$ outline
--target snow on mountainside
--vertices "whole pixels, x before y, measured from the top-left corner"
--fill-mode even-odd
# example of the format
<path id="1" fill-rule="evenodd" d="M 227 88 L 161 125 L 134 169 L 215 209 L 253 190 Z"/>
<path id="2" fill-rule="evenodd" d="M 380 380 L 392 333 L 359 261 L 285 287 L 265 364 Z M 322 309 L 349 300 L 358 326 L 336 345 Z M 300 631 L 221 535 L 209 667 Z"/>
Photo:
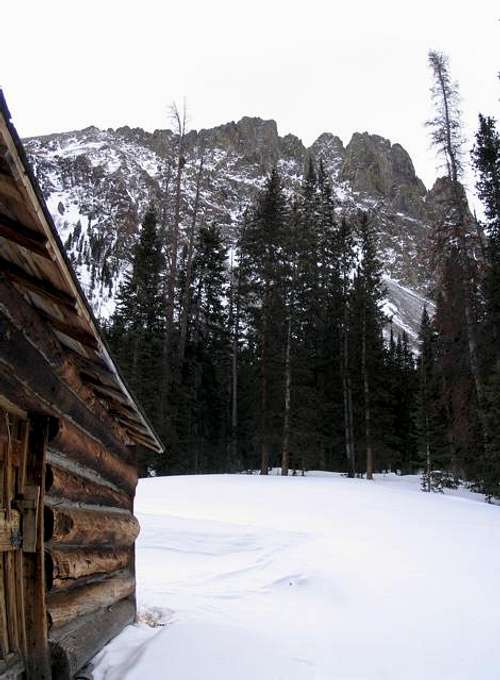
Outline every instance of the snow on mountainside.
<path id="1" fill-rule="evenodd" d="M 483 497 L 462 489 L 444 494 L 422 494 L 417 476 L 376 475 L 375 481 L 349 479 L 334 473 L 310 472 L 304 477 L 221 475 L 152 478 L 139 480 L 135 508 L 142 527 L 137 546 L 138 606 L 141 620 L 158 625 L 154 629 L 142 623 L 128 627 L 95 658 L 94 680 L 235 680 L 497 680 L 499 676 L 498 612 L 500 605 L 500 507 L 484 504 Z"/>
<path id="2" fill-rule="evenodd" d="M 189 132 L 186 140 L 182 216 L 184 229 L 190 222 L 201 148 L 205 150 L 205 168 L 201 190 L 201 216 L 206 221 L 215 220 L 224 227 L 228 240 L 234 239 L 245 207 L 253 200 L 271 168 L 277 165 L 291 191 L 299 187 L 307 158 L 321 159 L 332 178 L 339 212 L 376 208 L 387 281 L 386 309 L 397 328 L 406 330 L 415 338 L 429 282 L 426 260 L 430 224 L 433 218 L 433 192 L 428 192 L 416 174 L 409 155 L 402 147 L 376 135 L 356 133 L 346 148 L 339 138 L 329 133 L 322 134 L 308 150 L 295 135 L 278 136 L 276 122 L 244 117 L 237 123 L 229 123 L 213 129 Z M 126 127 L 106 130 L 90 127 L 83 130 L 24 140 L 27 152 L 61 236 L 97 316 L 107 317 L 112 313 L 117 287 L 129 263 L 130 252 L 146 207 L 153 200 L 165 207 L 167 221 L 172 205 L 175 135 L 168 129 L 151 133 Z"/>

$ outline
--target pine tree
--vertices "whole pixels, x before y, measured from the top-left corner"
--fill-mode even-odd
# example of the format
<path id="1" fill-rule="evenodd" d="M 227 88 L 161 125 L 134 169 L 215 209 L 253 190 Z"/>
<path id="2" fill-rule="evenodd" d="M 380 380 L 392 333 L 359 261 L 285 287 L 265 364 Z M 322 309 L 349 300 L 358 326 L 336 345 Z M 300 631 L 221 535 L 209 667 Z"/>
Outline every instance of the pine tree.
<path id="1" fill-rule="evenodd" d="M 389 347 L 385 354 L 385 364 L 383 386 L 382 403 L 388 411 L 386 430 L 385 436 L 387 463 L 391 468 L 404 474 L 411 474 L 417 458 L 416 445 L 415 401 L 417 389 L 414 360 L 407 333 L 399 334 L 396 341 L 393 336 L 392 323 Z"/>
<path id="2" fill-rule="evenodd" d="M 473 161 L 477 176 L 476 189 L 485 209 L 487 242 L 487 259 L 485 271 L 484 290 L 486 306 L 486 317 L 484 321 L 484 336 L 487 343 L 487 361 L 494 362 L 500 358 L 500 136 L 496 128 L 496 121 L 492 118 L 486 118 L 479 115 L 479 127 L 476 137 L 476 143 L 472 153 Z"/>
<path id="3" fill-rule="evenodd" d="M 474 285 L 475 275 L 473 261 L 470 254 L 468 216 L 466 197 L 459 180 L 462 172 L 463 140 L 458 88 L 451 78 L 447 56 L 432 50 L 429 54 L 429 62 L 433 75 L 432 97 L 435 105 L 435 117 L 427 123 L 431 129 L 431 139 L 441 157 L 445 160 L 450 188 L 450 199 L 445 224 L 440 225 L 441 235 L 440 251 L 441 261 L 444 266 L 452 253 L 459 270 L 459 276 L 463 284 L 464 331 L 467 342 L 466 351 L 476 394 L 477 411 L 482 428 L 483 450 L 488 438 L 489 425 L 486 413 L 484 380 L 481 373 L 476 312 L 477 304 Z"/>
<path id="4" fill-rule="evenodd" d="M 345 455 L 348 462 L 348 473 L 350 477 L 356 476 L 356 460 L 354 426 L 353 391 L 352 365 L 354 358 L 352 354 L 353 335 L 352 330 L 353 321 L 352 308 L 354 292 L 351 274 L 354 266 L 354 245 L 352 227 L 344 217 L 340 223 L 337 234 L 337 249 L 338 255 L 337 259 L 339 290 L 338 296 L 339 310 L 339 321 L 340 371 L 342 383 L 344 434 Z"/>
<path id="5" fill-rule="evenodd" d="M 293 305 L 288 318 L 289 341 L 286 348 L 291 350 L 292 362 L 287 351 L 286 356 L 288 368 L 285 375 L 285 416 L 284 441 L 288 447 L 290 440 L 294 455 L 294 469 L 300 467 L 303 471 L 314 464 L 320 444 L 321 397 L 319 393 L 318 372 L 322 297 L 320 287 L 320 260 L 325 257 L 320 248 L 319 236 L 320 226 L 319 203 L 319 189 L 313 160 L 309 159 L 303 184 L 297 203 L 290 215 L 287 233 L 287 265 L 289 273 L 288 296 Z M 293 374 L 293 395 L 290 389 Z"/>
<path id="6" fill-rule="evenodd" d="M 321 467 L 344 469 L 354 456 L 346 458 L 345 434 L 346 430 L 343 426 L 344 403 L 343 382 L 343 351 L 349 348 L 344 346 L 343 323 L 348 313 L 348 301 L 352 270 L 354 265 L 354 253 L 352 247 L 352 231 L 346 220 L 338 221 L 336 213 L 336 207 L 331 180 L 321 160 L 318 169 L 318 210 L 319 216 L 318 243 L 319 281 L 317 301 L 318 323 L 317 376 L 319 404 L 318 412 L 323 422 L 320 432 L 321 455 L 318 462 Z"/>
<path id="7" fill-rule="evenodd" d="M 416 397 L 416 420 L 418 443 L 418 461 L 422 469 L 422 490 L 428 492 L 436 489 L 434 471 L 442 468 L 444 464 L 449 466 L 449 453 L 446 441 L 447 418 L 440 394 L 440 377 L 438 363 L 438 336 L 426 308 L 424 306 L 418 338 L 419 344 L 419 354 L 417 366 L 418 386 Z"/>
<path id="8" fill-rule="evenodd" d="M 139 238 L 133 250 L 132 267 L 126 274 L 118 292 L 116 311 L 112 318 L 109 334 L 110 345 L 126 378 L 160 435 L 164 432 L 158 393 L 158 377 L 161 373 L 161 350 L 164 334 L 163 276 L 164 268 L 164 258 L 161 239 L 158 231 L 156 211 L 150 207 L 145 215 Z"/>
<path id="9" fill-rule="evenodd" d="M 230 470 L 234 462 L 227 459 L 228 422 L 227 418 L 229 387 L 228 382 L 228 371 L 230 359 L 230 337 L 228 329 L 228 272 L 226 267 L 227 249 L 224 243 L 220 227 L 213 225 L 200 227 L 193 262 L 193 314 L 189 336 L 189 355 L 188 370 L 190 374 L 192 422 L 196 427 L 188 434 L 194 450 L 195 471 L 218 472 Z"/>
<path id="10" fill-rule="evenodd" d="M 279 174 L 275 168 L 271 174 L 245 229 L 246 277 L 247 316 L 255 342 L 258 357 L 259 383 L 259 440 L 261 473 L 265 476 L 268 472 L 272 449 L 280 445 L 282 430 L 282 412 L 278 405 L 282 403 L 282 359 L 286 342 L 286 285 L 287 281 L 286 236 L 288 209 Z"/>
<path id="11" fill-rule="evenodd" d="M 461 277 L 462 270 L 458 254 L 451 252 L 443 271 L 433 322 L 437 334 L 436 349 L 437 370 L 439 377 L 439 391 L 443 422 L 446 423 L 447 452 L 443 451 L 440 467 L 448 469 L 453 478 L 474 479 L 481 464 L 481 460 L 484 454 L 484 438 L 480 421 L 477 400 L 477 394 L 469 360 L 467 335 L 465 331 L 464 283 Z"/>
<path id="12" fill-rule="evenodd" d="M 484 455 L 482 468 L 479 473 L 479 488 L 486 493 L 488 499 L 500 496 L 500 420 L 499 416 L 500 354 L 500 136 L 496 128 L 496 122 L 493 118 L 480 115 L 476 142 L 472 155 L 477 178 L 476 189 L 484 207 L 486 219 L 485 229 L 487 238 L 485 267 L 483 280 L 484 310 L 482 329 L 482 362 L 486 385 L 485 403 L 487 414 L 489 437 Z"/>
<path id="13" fill-rule="evenodd" d="M 357 219 L 357 227 L 360 255 L 354 282 L 353 299 L 353 323 L 356 328 L 359 356 L 360 404 L 363 422 L 363 437 L 366 454 L 366 479 L 372 479 L 375 467 L 374 438 L 374 410 L 378 379 L 382 373 L 384 348 L 382 335 L 383 317 L 380 307 L 384 290 L 382 282 L 381 266 L 378 256 L 378 247 L 374 227 L 366 213 L 361 213 Z"/>

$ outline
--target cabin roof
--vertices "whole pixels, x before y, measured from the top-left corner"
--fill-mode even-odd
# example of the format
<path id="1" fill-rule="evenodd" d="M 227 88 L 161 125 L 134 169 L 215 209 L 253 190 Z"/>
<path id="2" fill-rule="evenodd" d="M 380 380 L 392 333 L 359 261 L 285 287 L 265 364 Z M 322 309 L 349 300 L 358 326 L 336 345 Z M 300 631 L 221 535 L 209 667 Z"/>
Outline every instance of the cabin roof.
<path id="1" fill-rule="evenodd" d="M 70 361 L 74 361 L 78 367 L 82 381 L 103 405 L 122 431 L 128 443 L 141 445 L 161 453 L 164 448 L 144 412 L 126 384 L 99 330 L 97 321 L 69 261 L 37 181 L 32 171 L 21 141 L 11 121 L 11 116 L 3 93 L 0 88 L 0 273 L 11 281 L 52 330 Z"/>

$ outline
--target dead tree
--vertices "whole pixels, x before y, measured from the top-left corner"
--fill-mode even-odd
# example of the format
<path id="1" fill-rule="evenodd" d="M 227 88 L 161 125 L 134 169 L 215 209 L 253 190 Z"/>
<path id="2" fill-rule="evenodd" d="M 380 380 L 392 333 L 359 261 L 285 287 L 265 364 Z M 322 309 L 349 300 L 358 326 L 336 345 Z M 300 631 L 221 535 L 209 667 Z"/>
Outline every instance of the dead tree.
<path id="1" fill-rule="evenodd" d="M 181 113 L 174 102 L 171 109 L 172 118 L 175 124 L 175 131 L 177 135 L 176 164 L 176 169 L 173 219 L 169 235 L 170 259 L 166 293 L 166 360 L 170 354 L 174 323 L 175 294 L 178 266 L 179 237 L 181 214 L 182 184 L 183 170 L 186 162 L 185 155 L 186 115 L 186 109 L 185 104 Z"/>
<path id="2" fill-rule="evenodd" d="M 181 217 L 182 180 L 185 163 L 186 108 L 185 104 L 181 114 L 174 102 L 171 107 L 171 117 L 174 122 L 175 131 L 177 135 L 176 158 L 175 162 L 176 170 L 175 176 L 174 207 L 173 217 L 170 229 L 168 233 L 168 251 L 170 256 L 165 297 L 165 338 L 163 346 L 163 378 L 161 382 L 161 392 L 160 396 L 162 419 L 167 419 L 169 423 L 169 430 L 173 428 L 174 417 L 167 407 L 173 378 L 173 372 L 171 364 L 171 360 L 174 326 L 175 298 L 175 292 L 177 277 L 180 222 Z M 171 178 L 167 178 L 169 184 Z"/>
<path id="3" fill-rule="evenodd" d="M 439 52 L 429 51 L 429 62 L 433 75 L 434 81 L 431 92 L 435 108 L 435 117 L 426 123 L 431 129 L 431 140 L 441 157 L 444 158 L 451 187 L 451 202 L 448 220 L 450 231 L 448 244 L 456 248 L 459 263 L 463 276 L 465 330 L 466 334 L 469 364 L 475 387 L 479 418 L 486 443 L 489 429 L 485 407 L 485 392 L 481 374 L 473 300 L 473 269 L 467 239 L 467 203 L 465 194 L 459 180 L 463 170 L 462 161 L 463 136 L 457 84 L 451 80 L 447 55 Z"/>
<path id="4" fill-rule="evenodd" d="M 181 373 L 184 360 L 188 325 L 191 303 L 192 268 L 193 262 L 194 246 L 196 237 L 197 223 L 200 201 L 200 193 L 204 169 L 205 149 L 202 145 L 200 155 L 196 183 L 195 197 L 193 206 L 192 217 L 188 235 L 188 239 L 186 261 L 186 273 L 181 306 L 179 340 L 177 351 L 177 373 Z"/>

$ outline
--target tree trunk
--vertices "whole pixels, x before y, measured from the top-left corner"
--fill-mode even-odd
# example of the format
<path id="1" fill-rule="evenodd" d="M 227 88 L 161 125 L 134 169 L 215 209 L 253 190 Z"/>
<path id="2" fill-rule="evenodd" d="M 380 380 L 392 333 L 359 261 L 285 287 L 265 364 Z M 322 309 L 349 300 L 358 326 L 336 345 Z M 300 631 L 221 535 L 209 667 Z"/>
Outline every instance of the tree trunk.
<path id="1" fill-rule="evenodd" d="M 178 249 L 181 207 L 181 196 L 183 168 L 185 163 L 184 153 L 184 140 L 186 128 L 186 112 L 184 108 L 182 119 L 175 104 L 172 111 L 177 125 L 178 139 L 177 159 L 176 164 L 174 217 L 170 234 L 170 266 L 167 281 L 165 305 L 165 337 L 163 345 L 163 373 L 160 388 L 160 418 L 168 423 L 167 432 L 172 437 L 175 427 L 175 415 L 169 410 L 168 405 L 174 372 L 171 363 L 171 357 L 174 325 L 175 291 L 177 276 Z"/>
<path id="2" fill-rule="evenodd" d="M 429 492 L 431 491 L 431 454 L 430 445 L 429 422 L 428 415 L 426 412 L 425 421 L 425 427 L 426 449 L 426 491 Z"/>
<path id="3" fill-rule="evenodd" d="M 268 367 L 267 363 L 268 343 L 268 321 L 267 317 L 268 311 L 268 290 L 266 286 L 263 304 L 263 322 L 262 345 L 261 370 L 261 463 L 260 475 L 267 475 L 269 467 L 269 453 L 268 430 L 267 424 L 268 422 Z"/>
<path id="4" fill-rule="evenodd" d="M 464 249 L 462 255 L 464 275 L 463 283 L 464 287 L 464 312 L 466 324 L 466 332 L 470 367 L 474 382 L 477 399 L 478 416 L 481 423 L 486 443 L 488 441 L 489 425 L 486 413 L 485 402 L 486 401 L 481 373 L 479 356 L 475 325 L 474 315 L 472 307 L 472 297 L 470 263 L 466 247 L 466 241 L 465 236 L 462 232 L 462 248 Z"/>
<path id="5" fill-rule="evenodd" d="M 231 367 L 231 435 L 229 451 L 230 453 L 230 460 L 233 466 L 239 464 L 238 455 L 238 361 L 239 335 L 240 305 L 241 272 L 241 262 L 235 292 L 234 272 L 232 268 L 231 279 L 231 308 L 233 315 L 233 333 L 232 344 Z"/>
<path id="6" fill-rule="evenodd" d="M 478 405 L 477 406 L 479 419 L 483 430 L 484 442 L 486 446 L 489 439 L 489 425 L 486 414 L 484 389 L 481 374 L 472 301 L 472 275 L 466 237 L 465 209 L 461 194 L 458 188 L 458 174 L 459 168 L 455 150 L 452 143 L 452 128 L 453 122 L 450 115 L 449 104 L 449 91 L 446 86 L 443 70 L 440 65 L 437 72 L 442 95 L 444 122 L 446 138 L 446 152 L 448 157 L 448 174 L 453 186 L 455 206 L 458 216 L 455 226 L 455 236 L 459 242 L 461 267 L 463 271 L 464 301 L 464 310 L 469 363 L 474 382 Z"/>
<path id="7" fill-rule="evenodd" d="M 286 477 L 289 472 L 289 455 L 290 433 L 290 418 L 291 396 L 291 385 L 292 381 L 291 368 L 291 355 L 292 323 L 292 309 L 290 304 L 287 326 L 287 335 L 285 357 L 285 391 L 284 414 L 283 441 L 281 468 L 281 474 Z"/>
<path id="8" fill-rule="evenodd" d="M 187 337 L 187 332 L 191 301 L 192 265 L 198 212 L 199 208 L 200 189 L 204 163 L 204 151 L 202 151 L 199 164 L 196 183 L 196 190 L 191 224 L 189 232 L 186 268 L 186 278 L 183 293 L 181 314 L 179 340 L 177 355 L 177 373 L 181 373 L 184 360 Z"/>
<path id="9" fill-rule="evenodd" d="M 356 469 L 354 445 L 353 425 L 352 404 L 352 392 L 349 362 L 349 342 L 347 326 L 348 320 L 348 307 L 345 305 L 342 335 L 341 356 L 344 412 L 344 425 L 345 447 L 346 456 L 349 463 L 349 477 L 354 478 Z"/>
<path id="10" fill-rule="evenodd" d="M 369 480 L 373 480 L 373 452 L 371 438 L 371 418 L 370 395 L 370 388 L 367 364 L 366 320 L 366 309 L 363 313 L 362 332 L 362 355 L 361 359 L 362 363 L 363 388 L 364 398 L 365 428 L 366 452 L 366 475 Z"/>

